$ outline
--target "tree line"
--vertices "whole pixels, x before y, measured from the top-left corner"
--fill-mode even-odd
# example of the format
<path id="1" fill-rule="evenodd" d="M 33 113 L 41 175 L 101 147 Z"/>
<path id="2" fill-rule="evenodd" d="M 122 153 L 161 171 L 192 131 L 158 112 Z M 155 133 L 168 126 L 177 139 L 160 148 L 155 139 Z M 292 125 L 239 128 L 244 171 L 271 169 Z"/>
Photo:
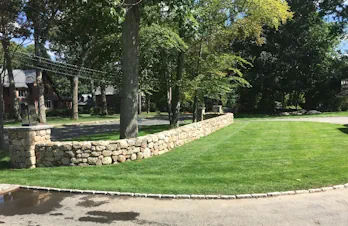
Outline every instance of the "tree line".
<path id="1" fill-rule="evenodd" d="M 35 43 L 32 49 L 36 57 L 47 57 L 47 50 L 55 53 L 55 60 L 105 72 L 108 76 L 97 75 L 89 81 L 82 81 L 80 72 L 69 78 L 59 78 L 62 83 L 69 85 L 60 88 L 72 97 L 73 106 L 71 114 L 73 119 L 78 120 L 78 96 L 81 85 L 93 91 L 97 85 L 105 92 L 105 86 L 115 86 L 120 90 L 121 102 L 121 138 L 137 137 L 138 131 L 137 121 L 139 93 L 145 94 L 148 106 L 153 105 L 155 109 L 167 110 L 172 128 L 178 126 L 180 112 L 184 110 L 192 112 L 195 121 L 198 106 L 204 106 L 208 100 L 228 106 L 235 111 L 254 112 L 275 111 L 280 104 L 282 108 L 293 105 L 309 108 L 325 107 L 334 108 L 338 80 L 342 78 L 347 69 L 347 61 L 343 54 L 339 54 L 336 48 L 345 31 L 347 24 L 347 7 L 342 0 L 287 0 L 176 0 L 102 0 L 98 1 L 82 0 L 5 0 L 0 3 L 0 31 L 1 35 L 3 68 L 8 71 L 14 118 L 19 119 L 18 109 L 12 72 L 15 55 L 11 55 L 16 50 L 20 40 L 31 40 Z M 37 68 L 37 81 L 40 88 L 39 114 L 41 123 L 46 123 L 46 113 L 44 103 L 44 90 L 42 82 L 42 71 Z M 107 115 L 107 105 L 103 103 L 103 112 Z"/>

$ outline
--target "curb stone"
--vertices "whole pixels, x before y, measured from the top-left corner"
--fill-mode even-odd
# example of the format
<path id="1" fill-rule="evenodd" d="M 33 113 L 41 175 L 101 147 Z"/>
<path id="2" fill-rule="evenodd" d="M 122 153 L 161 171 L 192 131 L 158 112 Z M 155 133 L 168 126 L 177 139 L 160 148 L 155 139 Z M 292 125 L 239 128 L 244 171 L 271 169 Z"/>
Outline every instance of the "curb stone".
<path id="1" fill-rule="evenodd" d="M 346 187 L 343 185 L 337 185 L 332 187 L 335 189 L 342 189 Z"/>
<path id="2" fill-rule="evenodd" d="M 322 192 L 322 189 L 309 189 L 309 192 L 312 193 Z"/>
<path id="3" fill-rule="evenodd" d="M 341 189 L 348 189 L 348 184 L 343 185 L 339 185 L 314 189 L 302 190 L 289 191 L 281 192 L 259 193 L 253 194 L 227 195 L 203 195 L 191 194 L 193 195 L 181 194 L 177 195 L 171 194 L 153 194 L 139 193 L 117 192 L 100 191 L 92 190 L 65 189 L 45 187 L 34 186 L 30 186 L 12 185 L 22 189 L 32 190 L 36 190 L 67 193 L 82 194 L 109 195 L 110 196 L 119 196 L 138 197 L 142 198 L 173 199 L 221 199 L 225 200 L 234 199 L 253 199 L 274 197 L 281 196 L 285 196 L 304 194 L 315 193 L 329 191 Z"/>
<path id="4" fill-rule="evenodd" d="M 321 188 L 322 191 L 326 191 L 333 190 L 335 189 L 332 187 L 325 187 Z"/>
<path id="5" fill-rule="evenodd" d="M 239 199 L 245 199 L 252 198 L 252 195 L 250 194 L 244 194 L 240 195 L 236 195 L 236 198 Z"/>

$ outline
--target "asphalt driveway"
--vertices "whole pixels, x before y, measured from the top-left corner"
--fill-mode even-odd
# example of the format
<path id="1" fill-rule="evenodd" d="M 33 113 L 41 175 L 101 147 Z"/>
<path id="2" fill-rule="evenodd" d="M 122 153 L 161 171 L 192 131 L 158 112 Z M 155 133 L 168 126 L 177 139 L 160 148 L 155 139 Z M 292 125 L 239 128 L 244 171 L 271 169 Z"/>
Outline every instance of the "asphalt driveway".
<path id="1" fill-rule="evenodd" d="M 180 200 L 158 199 L 89 195 L 75 195 L 64 193 L 56 193 L 22 190 L 0 197 L 0 225 L 21 225 L 40 226 L 63 225 L 149 225 L 153 226 L 180 225 L 258 225 L 276 226 L 299 225 L 327 225 L 344 226 L 348 225 L 348 191 L 344 189 L 311 194 L 277 197 L 273 198 L 242 200 Z"/>

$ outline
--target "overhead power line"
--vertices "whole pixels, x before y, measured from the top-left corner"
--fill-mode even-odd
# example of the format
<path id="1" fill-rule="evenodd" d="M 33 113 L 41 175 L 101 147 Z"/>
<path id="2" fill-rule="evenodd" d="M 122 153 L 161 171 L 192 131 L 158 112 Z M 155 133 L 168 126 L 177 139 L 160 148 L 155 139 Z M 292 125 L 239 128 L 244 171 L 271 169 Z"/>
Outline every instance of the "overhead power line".
<path id="1" fill-rule="evenodd" d="M 21 52 L 18 52 L 14 55 L 16 56 L 14 60 L 17 60 L 17 62 L 29 67 L 36 69 L 47 71 L 57 74 L 69 77 L 73 77 L 77 76 L 82 79 L 91 80 L 103 80 L 107 79 L 107 76 L 111 78 L 112 74 L 109 74 L 105 72 L 76 65 L 60 62 L 56 62 L 46 58 L 33 55 Z"/>

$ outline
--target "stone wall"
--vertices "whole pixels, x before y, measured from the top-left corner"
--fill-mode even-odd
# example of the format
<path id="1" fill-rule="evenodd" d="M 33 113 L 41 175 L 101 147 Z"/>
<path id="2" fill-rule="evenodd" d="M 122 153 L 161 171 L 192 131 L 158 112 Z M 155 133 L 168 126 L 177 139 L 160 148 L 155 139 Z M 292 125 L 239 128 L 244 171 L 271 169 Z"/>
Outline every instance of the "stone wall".
<path id="1" fill-rule="evenodd" d="M 147 158 L 163 154 L 179 146 L 205 136 L 233 123 L 233 114 L 227 114 L 221 116 L 196 123 L 191 124 L 175 129 L 141 137 L 134 139 L 130 139 L 115 141 L 81 142 L 44 142 L 36 144 L 35 148 L 36 164 L 37 167 L 72 166 L 106 165 L 115 164 Z"/>
<path id="2" fill-rule="evenodd" d="M 38 143 L 45 143 L 50 141 L 51 130 L 52 126 L 35 126 L 33 127 L 14 127 L 6 128 L 8 132 L 9 140 L 9 150 L 11 161 L 11 166 L 15 168 L 35 168 L 36 164 L 35 145 Z"/>

